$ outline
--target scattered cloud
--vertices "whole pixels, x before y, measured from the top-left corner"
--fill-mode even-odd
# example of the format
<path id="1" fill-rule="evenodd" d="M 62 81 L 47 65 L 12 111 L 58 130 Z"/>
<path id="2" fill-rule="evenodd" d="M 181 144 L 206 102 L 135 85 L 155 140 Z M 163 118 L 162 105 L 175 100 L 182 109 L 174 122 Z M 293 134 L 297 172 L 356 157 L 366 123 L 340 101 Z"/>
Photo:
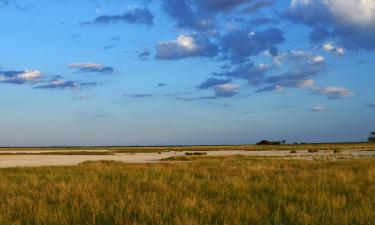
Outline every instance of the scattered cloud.
<path id="1" fill-rule="evenodd" d="M 276 65 L 282 68 L 278 69 L 285 71 L 277 75 L 270 75 L 266 77 L 263 83 L 265 86 L 257 91 L 268 91 L 279 90 L 285 87 L 294 88 L 313 88 L 315 84 L 314 78 L 322 74 L 322 72 L 326 70 L 327 64 L 326 66 L 325 58 L 319 55 L 314 54 L 310 52 L 302 51 L 291 51 L 284 53 L 280 54 L 273 59 Z"/>
<path id="2" fill-rule="evenodd" d="M 273 5 L 275 1 L 271 0 L 201 0 L 197 1 L 185 0 L 162 0 L 162 9 L 169 17 L 175 21 L 175 26 L 180 29 L 204 32 L 211 34 L 216 33 L 221 25 L 217 20 L 218 17 L 223 14 L 229 14 L 235 11 L 246 13 L 254 13 L 262 8 Z"/>
<path id="3" fill-rule="evenodd" d="M 285 14 L 288 19 L 296 23 L 302 23 L 312 28 L 312 32 L 309 39 L 313 42 L 320 42 L 328 38 L 332 38 L 337 43 L 349 49 L 362 49 L 371 50 L 375 48 L 375 42 L 373 41 L 375 38 L 375 1 L 365 0 L 360 1 L 356 0 L 318 0 L 314 1 L 308 0 L 292 0 L 289 10 Z"/>
<path id="4" fill-rule="evenodd" d="M 323 112 L 328 111 L 328 108 L 323 106 L 314 106 L 310 108 L 311 111 L 316 112 Z"/>
<path id="5" fill-rule="evenodd" d="M 156 57 L 157 59 L 170 60 L 175 60 L 184 58 L 195 57 L 210 57 L 218 55 L 218 47 L 207 39 L 203 37 L 195 35 L 179 35 L 176 40 L 166 41 L 168 42 L 162 42 L 156 45 L 156 53 L 157 51 Z"/>
<path id="6" fill-rule="evenodd" d="M 223 84 L 215 85 L 213 88 L 215 92 L 215 97 L 232 97 L 237 94 L 237 90 L 239 89 L 239 85 L 231 83 L 225 83 L 227 84 Z"/>
<path id="7" fill-rule="evenodd" d="M 338 99 L 351 97 L 355 95 L 355 93 L 354 92 L 343 87 L 329 86 L 328 86 L 324 88 L 318 88 L 320 89 L 313 90 L 313 93 L 320 95 L 324 95 L 329 99 Z"/>
<path id="8" fill-rule="evenodd" d="M 158 87 L 164 87 L 168 85 L 165 83 L 160 83 L 159 82 Z"/>
<path id="9" fill-rule="evenodd" d="M 70 63 L 72 64 L 68 64 L 68 67 L 72 69 L 77 69 L 78 72 L 83 73 L 96 73 L 107 74 L 111 74 L 115 71 L 113 67 L 107 66 L 101 64 L 93 63 Z"/>
<path id="10" fill-rule="evenodd" d="M 235 30 L 230 32 L 223 36 L 220 40 L 224 60 L 228 60 L 234 64 L 239 64 L 248 61 L 250 56 L 254 56 L 264 51 L 269 51 L 272 55 L 276 56 L 278 53 L 277 45 L 283 43 L 285 39 L 283 31 L 277 28 L 270 28 L 258 31 L 254 31 L 245 29 L 241 30 Z"/>
<path id="11" fill-rule="evenodd" d="M 235 84 L 231 83 L 231 80 L 227 80 L 212 78 L 210 78 L 208 79 L 196 87 L 199 89 L 212 89 L 215 93 L 215 98 L 222 97 L 231 97 L 237 94 L 237 90 L 239 89 L 239 86 Z"/>
<path id="12" fill-rule="evenodd" d="M 270 66 L 266 64 L 259 64 L 255 65 L 252 63 L 247 63 L 239 66 L 232 70 L 229 70 L 218 73 L 214 73 L 214 75 L 221 76 L 225 76 L 231 78 L 238 79 L 242 79 L 248 81 L 249 84 L 256 86 L 260 85 L 264 80 L 267 72 L 270 70 Z"/>
<path id="13" fill-rule="evenodd" d="M 109 41 L 116 42 L 121 40 L 121 37 L 116 36 L 111 38 L 110 37 Z"/>
<path id="14" fill-rule="evenodd" d="M 138 54 L 139 59 L 145 61 L 143 60 L 148 60 L 150 58 L 151 54 L 152 53 L 148 50 L 146 49 L 144 50 Z"/>
<path id="15" fill-rule="evenodd" d="M 196 87 L 199 89 L 206 89 L 211 88 L 218 85 L 226 84 L 231 82 L 231 80 L 225 80 L 213 78 L 210 78 L 208 79 Z"/>
<path id="16" fill-rule="evenodd" d="M 111 49 L 117 46 L 115 45 L 107 45 L 102 48 L 105 50 Z"/>
<path id="17" fill-rule="evenodd" d="M 339 56 L 343 56 L 345 53 L 345 49 L 343 48 L 334 46 L 332 43 L 327 43 L 323 45 L 322 48 L 326 51 L 334 55 Z"/>
<path id="18" fill-rule="evenodd" d="M 40 80 L 42 78 L 42 74 L 40 71 L 36 70 L 24 70 L 22 71 L 0 71 L 0 83 L 22 84 L 29 83 L 33 84 Z"/>
<path id="19" fill-rule="evenodd" d="M 255 13 L 259 11 L 260 9 L 274 5 L 277 2 L 274 0 L 259 0 L 253 4 L 246 7 L 243 11 L 243 13 Z"/>
<path id="20" fill-rule="evenodd" d="M 125 95 L 123 96 L 134 98 L 148 98 L 153 97 L 153 95 L 148 93 L 143 93 L 141 94 L 137 94 Z"/>
<path id="21" fill-rule="evenodd" d="M 117 23 L 121 22 L 133 24 L 143 24 L 151 26 L 153 23 L 154 16 L 153 15 L 149 10 L 150 9 L 144 8 L 133 7 L 128 10 L 130 11 L 120 15 L 105 15 L 97 17 L 93 22 L 86 22 L 81 24 L 84 25 L 94 24 L 99 25 L 106 25 L 112 23 Z"/>
<path id="22" fill-rule="evenodd" d="M 49 83 L 44 85 L 36 86 L 35 89 L 79 89 L 79 84 L 73 81 L 66 81 L 58 79 L 59 80 L 54 80 L 50 82 Z"/>

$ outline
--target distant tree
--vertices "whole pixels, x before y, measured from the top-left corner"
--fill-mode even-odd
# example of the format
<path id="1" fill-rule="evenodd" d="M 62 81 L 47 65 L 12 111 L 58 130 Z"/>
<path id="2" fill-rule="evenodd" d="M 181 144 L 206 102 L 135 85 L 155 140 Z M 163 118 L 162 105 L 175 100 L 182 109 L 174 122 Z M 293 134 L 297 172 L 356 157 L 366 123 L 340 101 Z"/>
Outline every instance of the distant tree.
<path id="1" fill-rule="evenodd" d="M 375 142 L 375 132 L 371 132 L 370 137 L 368 139 L 369 142 Z"/>
<path id="2" fill-rule="evenodd" d="M 281 142 L 282 144 L 286 144 L 286 140 L 282 140 Z"/>
<path id="3" fill-rule="evenodd" d="M 279 141 L 273 141 L 263 140 L 259 142 L 258 141 L 257 145 L 279 145 L 282 143 Z"/>

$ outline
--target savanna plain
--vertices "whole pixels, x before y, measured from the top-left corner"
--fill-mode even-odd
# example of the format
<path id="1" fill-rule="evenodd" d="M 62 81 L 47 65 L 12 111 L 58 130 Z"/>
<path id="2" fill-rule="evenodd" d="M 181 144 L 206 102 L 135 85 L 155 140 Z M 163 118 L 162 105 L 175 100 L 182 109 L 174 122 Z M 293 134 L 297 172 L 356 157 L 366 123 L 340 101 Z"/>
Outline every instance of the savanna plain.
<path id="1" fill-rule="evenodd" d="M 339 225 L 360 224 L 375 225 L 375 156 L 375 144 L 367 143 L 353 144 L 291 145 L 269 146 L 228 146 L 140 147 L 76 148 L 60 148 L 26 149 L 14 148 L 0 149 L 0 161 L 11 154 L 20 155 L 24 154 L 49 155 L 56 157 L 67 155 L 72 156 L 93 155 L 140 154 L 144 153 L 165 154 L 165 158 L 158 158 L 157 163 L 126 163 L 118 161 L 88 161 L 71 166 L 17 167 L 0 169 L 0 224 L 135 224 L 166 225 L 225 224 L 230 225 L 245 224 L 274 225 L 278 224 L 291 225 L 295 224 L 314 225 L 335 224 Z M 287 154 L 222 155 L 198 154 L 218 150 L 253 152 L 286 152 Z M 175 152 L 176 156 L 171 156 L 164 152 Z"/>

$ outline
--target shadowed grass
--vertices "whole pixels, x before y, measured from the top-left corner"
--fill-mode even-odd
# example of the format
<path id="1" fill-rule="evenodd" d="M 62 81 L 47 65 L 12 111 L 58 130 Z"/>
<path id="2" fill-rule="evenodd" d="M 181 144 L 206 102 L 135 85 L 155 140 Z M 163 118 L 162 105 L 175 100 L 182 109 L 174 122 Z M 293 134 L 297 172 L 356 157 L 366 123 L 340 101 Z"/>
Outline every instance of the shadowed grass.
<path id="1" fill-rule="evenodd" d="M 375 219 L 375 160 L 367 160 L 328 162 L 307 162 L 280 160 L 262 160 L 246 157 L 201 157 L 195 161 L 185 164 L 129 165 L 113 162 L 88 162 L 75 167 L 57 167 L 0 169 L 0 224 L 146 224 L 161 225 L 226 224 L 230 225 L 245 224 L 295 224 L 318 225 L 333 224 L 341 225 L 358 224 L 372 224 Z"/>

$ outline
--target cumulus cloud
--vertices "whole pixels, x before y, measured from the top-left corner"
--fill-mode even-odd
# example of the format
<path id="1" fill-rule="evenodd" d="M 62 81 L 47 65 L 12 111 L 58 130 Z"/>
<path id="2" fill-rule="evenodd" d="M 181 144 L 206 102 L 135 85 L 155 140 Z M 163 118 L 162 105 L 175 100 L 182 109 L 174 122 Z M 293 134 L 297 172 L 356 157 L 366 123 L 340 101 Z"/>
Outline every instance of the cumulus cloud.
<path id="1" fill-rule="evenodd" d="M 324 57 L 314 54 L 310 52 L 302 51 L 291 51 L 279 54 L 278 56 L 274 57 L 274 63 L 280 67 L 278 70 L 284 71 L 279 74 L 273 75 L 269 75 L 265 78 L 263 83 L 264 87 L 261 88 L 257 91 L 268 91 L 279 90 L 285 87 L 298 88 L 313 88 L 315 84 L 315 78 L 320 75 L 325 71 L 327 66 Z"/>
<path id="2" fill-rule="evenodd" d="M 165 13 L 171 18 L 176 21 L 176 25 L 178 28 L 199 31 L 211 31 L 216 29 L 218 23 L 216 23 L 216 16 L 221 13 L 226 12 L 237 9 L 241 6 L 245 6 L 251 3 L 256 1 L 254 0 L 201 0 L 197 1 L 185 0 L 162 0 L 162 8 Z M 260 0 L 261 2 L 265 0 Z"/>
<path id="3" fill-rule="evenodd" d="M 240 30 L 235 30 L 230 32 L 225 35 L 220 39 L 220 43 L 222 48 L 224 60 L 225 59 L 230 61 L 234 64 L 244 63 L 244 62 L 248 61 L 250 56 L 254 56 L 266 50 L 270 52 L 274 55 L 277 55 L 278 51 L 276 46 L 284 42 L 285 38 L 283 34 L 283 31 L 277 28 L 269 28 L 267 29 L 258 31 L 246 30 L 248 29 Z"/>
<path id="4" fill-rule="evenodd" d="M 313 53 L 301 50 L 294 51 L 282 52 L 275 56 L 268 54 L 273 60 L 273 64 L 260 63 L 256 64 L 249 62 L 231 66 L 223 68 L 225 71 L 213 73 L 215 74 L 213 75 L 225 77 L 229 79 L 237 79 L 246 80 L 248 84 L 257 88 L 257 92 L 274 91 L 280 91 L 286 88 L 296 88 L 313 89 L 315 86 L 315 78 L 321 75 L 326 70 L 327 66 L 326 61 L 324 57 Z"/>
<path id="5" fill-rule="evenodd" d="M 34 83 L 38 81 L 42 78 L 42 74 L 40 71 L 36 70 L 24 70 L 22 71 L 0 71 L 0 83 L 22 84 L 29 83 Z"/>
<path id="6" fill-rule="evenodd" d="M 334 46 L 332 43 L 327 43 L 323 45 L 322 48 L 326 51 L 334 55 L 338 56 L 342 56 L 346 53 L 345 52 L 344 48 Z"/>
<path id="7" fill-rule="evenodd" d="M 180 29 L 190 30 L 209 33 L 218 33 L 220 29 L 221 25 L 218 18 L 224 14 L 227 16 L 233 13 L 255 13 L 261 9 L 272 5 L 277 1 L 273 0 L 162 0 L 162 8 L 165 13 L 176 22 L 176 27 Z"/>
<path id="8" fill-rule="evenodd" d="M 96 18 L 93 22 L 87 22 L 82 24 L 86 25 L 89 24 L 106 25 L 112 23 L 116 23 L 123 22 L 133 24 L 138 24 L 153 25 L 153 21 L 154 17 L 152 13 L 146 8 L 142 8 L 134 7 L 130 9 L 129 10 L 129 11 L 123 14 L 119 15 L 104 15 Z"/>
<path id="9" fill-rule="evenodd" d="M 310 108 L 311 111 L 316 112 L 323 112 L 328 111 L 328 108 L 323 106 L 314 106 Z"/>
<path id="10" fill-rule="evenodd" d="M 237 90 L 239 89 L 239 85 L 231 83 L 225 83 L 227 84 L 223 84 L 215 85 L 213 88 L 215 92 L 215 97 L 231 97 L 237 94 Z"/>
<path id="11" fill-rule="evenodd" d="M 327 86 L 327 87 L 316 89 L 318 90 L 313 90 L 313 93 L 320 95 L 324 95 L 329 99 L 338 99 L 351 97 L 355 95 L 355 93 L 354 92 L 343 87 L 331 86 Z"/>
<path id="12" fill-rule="evenodd" d="M 373 41 L 375 38 L 375 1 L 369 0 L 314 0 L 292 0 L 290 8 L 286 13 L 286 17 L 290 19 L 291 21 L 305 24 L 312 27 L 311 41 L 322 41 L 329 37 L 335 39 L 338 44 L 350 49 L 365 49 L 370 50 L 375 48 L 375 42 Z"/>
<path id="13" fill-rule="evenodd" d="M 162 8 L 169 16 L 171 18 L 176 21 L 176 25 L 178 28 L 196 30 L 203 31 L 207 30 L 214 29 L 214 22 L 209 16 L 204 13 L 197 12 L 191 5 L 192 2 L 187 0 L 162 0 Z"/>
<path id="14" fill-rule="evenodd" d="M 239 89 L 239 85 L 238 85 L 231 83 L 231 80 L 218 79 L 214 78 L 210 78 L 208 79 L 196 87 L 199 89 L 211 89 L 215 92 L 215 96 L 212 98 L 227 97 L 231 97 L 237 94 L 237 90 Z M 207 98 L 211 98 L 213 97 L 209 97 Z"/>
<path id="15" fill-rule="evenodd" d="M 220 76 L 224 76 L 236 79 L 242 79 L 248 81 L 249 84 L 256 86 L 260 85 L 264 80 L 267 72 L 270 70 L 270 66 L 266 64 L 259 64 L 255 65 L 252 63 L 246 63 L 234 68 L 233 70 L 226 71 L 218 73 L 214 73 L 214 75 Z"/>
<path id="16" fill-rule="evenodd" d="M 195 35 L 179 35 L 176 40 L 166 41 L 168 42 L 162 42 L 156 45 L 156 58 L 166 60 L 172 60 L 198 56 L 203 57 L 210 57 L 214 56 L 218 54 L 218 47 L 207 39 L 203 37 Z"/>
<path id="17" fill-rule="evenodd" d="M 95 73 L 110 74 L 114 73 L 114 68 L 100 64 L 94 63 L 70 63 L 72 64 L 68 64 L 68 67 L 73 69 L 77 69 L 78 72 L 83 73 Z"/>

